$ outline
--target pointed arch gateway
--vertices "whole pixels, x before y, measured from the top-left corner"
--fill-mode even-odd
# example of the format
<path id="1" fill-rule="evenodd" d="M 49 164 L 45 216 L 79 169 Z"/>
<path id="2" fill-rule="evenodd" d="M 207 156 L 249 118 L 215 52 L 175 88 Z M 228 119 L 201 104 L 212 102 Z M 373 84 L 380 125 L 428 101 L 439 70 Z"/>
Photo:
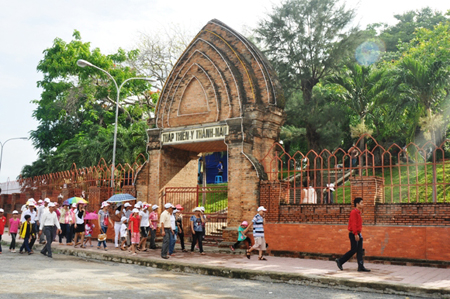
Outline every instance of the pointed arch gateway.
<path id="1" fill-rule="evenodd" d="M 266 177 L 264 167 L 258 162 L 279 138 L 280 129 L 285 119 L 284 108 L 284 95 L 276 75 L 266 58 L 250 41 L 223 23 L 214 19 L 207 23 L 190 43 L 176 63 L 166 81 L 157 104 L 152 128 L 148 130 L 148 141 L 149 161 L 137 176 L 136 187 L 139 200 L 162 205 L 164 190 L 168 187 L 193 187 L 197 185 L 197 162 L 199 153 L 223 151 L 227 151 L 228 171 L 228 208 L 227 227 L 223 232 L 224 241 L 233 241 L 237 234 L 237 228 L 243 219 L 251 220 L 259 203 L 259 180 Z"/>

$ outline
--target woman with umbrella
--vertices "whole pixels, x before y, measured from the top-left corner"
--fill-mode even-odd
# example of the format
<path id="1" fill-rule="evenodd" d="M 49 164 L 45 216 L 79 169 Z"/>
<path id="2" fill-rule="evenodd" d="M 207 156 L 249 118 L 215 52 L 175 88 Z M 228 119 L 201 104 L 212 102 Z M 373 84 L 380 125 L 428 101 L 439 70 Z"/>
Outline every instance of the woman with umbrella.
<path id="1" fill-rule="evenodd" d="M 77 204 L 77 208 L 75 211 L 75 222 L 74 226 L 75 230 L 75 239 L 74 243 L 75 243 L 74 247 L 77 247 L 77 245 L 81 244 L 81 248 L 87 248 L 83 245 L 85 233 L 85 228 L 84 217 L 86 213 L 84 207 L 84 203 L 79 203 Z M 78 238 L 80 238 L 80 242 L 78 244 Z"/>

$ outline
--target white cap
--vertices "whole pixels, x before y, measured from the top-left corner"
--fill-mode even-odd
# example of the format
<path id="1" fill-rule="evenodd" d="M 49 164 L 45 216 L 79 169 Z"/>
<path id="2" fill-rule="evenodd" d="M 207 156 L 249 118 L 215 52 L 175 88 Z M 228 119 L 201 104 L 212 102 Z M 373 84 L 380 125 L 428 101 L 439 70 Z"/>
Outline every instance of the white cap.
<path id="1" fill-rule="evenodd" d="M 201 205 L 200 210 L 203 212 L 205 212 L 205 208 L 202 206 Z"/>
<path id="2" fill-rule="evenodd" d="M 142 205 L 142 201 L 138 201 L 137 204 Z"/>
<path id="3" fill-rule="evenodd" d="M 176 209 L 174 211 L 173 209 L 173 214 L 177 213 L 178 212 L 180 211 Z"/>
<path id="4" fill-rule="evenodd" d="M 138 208 L 137 209 L 141 208 L 141 205 L 138 203 L 137 202 L 134 206 L 134 208 Z"/>
<path id="5" fill-rule="evenodd" d="M 135 208 L 131 211 L 134 213 L 139 213 L 139 210 L 136 208 Z"/>
<path id="6" fill-rule="evenodd" d="M 40 198 L 40 200 L 38 200 L 38 203 L 42 203 L 43 202 Z"/>
<path id="7" fill-rule="evenodd" d="M 173 208 L 173 205 L 170 203 L 166 203 L 164 206 L 166 209 Z"/>
<path id="8" fill-rule="evenodd" d="M 331 191 L 335 191 L 334 187 L 335 187 L 333 183 L 329 184 L 327 184 L 327 187 L 330 188 Z"/>
<path id="9" fill-rule="evenodd" d="M 152 208 L 152 210 L 155 210 L 159 208 L 159 206 L 157 205 L 153 205 Z"/>
<path id="10" fill-rule="evenodd" d="M 4 211 L 1 207 L 0 209 L 0 213 L 3 213 Z"/>
<path id="11" fill-rule="evenodd" d="M 127 218 L 126 217 L 122 217 L 121 220 L 122 224 L 124 221 L 127 221 Z"/>
<path id="12" fill-rule="evenodd" d="M 268 211 L 262 206 L 260 206 L 257 210 L 258 212 L 261 211 Z"/>
<path id="13" fill-rule="evenodd" d="M 127 202 L 127 203 L 124 204 L 125 209 L 126 207 L 130 207 L 131 205 L 131 204 Z"/>
<path id="14" fill-rule="evenodd" d="M 30 198 L 26 201 L 28 202 L 32 202 L 30 201 L 35 202 L 36 202 L 34 198 Z"/>
<path id="15" fill-rule="evenodd" d="M 76 207 L 77 205 L 78 204 L 74 203 L 73 202 L 72 207 Z"/>
<path id="16" fill-rule="evenodd" d="M 101 206 L 102 208 L 106 206 L 109 206 L 109 203 L 105 201 L 101 203 L 103 204 Z"/>
<path id="17" fill-rule="evenodd" d="M 34 206 L 36 205 L 32 202 L 30 202 L 29 201 L 28 206 Z"/>
<path id="18" fill-rule="evenodd" d="M 47 205 L 50 207 L 55 207 L 55 204 L 51 202 Z"/>
<path id="19" fill-rule="evenodd" d="M 46 198 L 45 197 L 44 202 L 50 203 L 52 201 L 48 198 Z"/>
<path id="20" fill-rule="evenodd" d="M 14 214 L 18 214 L 18 212 L 19 211 L 15 210 L 11 213 Z"/>
<path id="21" fill-rule="evenodd" d="M 201 213 L 201 208 L 199 207 L 197 207 L 193 209 L 193 212 L 200 211 Z"/>
<path id="22" fill-rule="evenodd" d="M 147 210 L 149 206 L 147 205 L 143 205 L 142 207 L 145 211 L 146 208 Z"/>

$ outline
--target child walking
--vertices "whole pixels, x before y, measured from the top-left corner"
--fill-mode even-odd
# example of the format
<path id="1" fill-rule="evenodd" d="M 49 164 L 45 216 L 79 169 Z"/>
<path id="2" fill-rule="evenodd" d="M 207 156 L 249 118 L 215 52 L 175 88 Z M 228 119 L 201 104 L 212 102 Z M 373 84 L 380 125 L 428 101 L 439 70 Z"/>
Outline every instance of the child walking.
<path id="1" fill-rule="evenodd" d="M 20 223 L 20 219 L 18 218 L 18 214 L 19 215 L 17 210 L 14 210 L 12 213 L 13 218 L 10 218 L 9 221 L 9 234 L 11 237 L 11 243 L 9 248 L 10 252 L 11 252 L 15 253 L 16 239 L 17 234 Z"/>
<path id="2" fill-rule="evenodd" d="M 25 221 L 22 225 L 20 231 L 20 236 L 24 241 L 21 247 L 20 248 L 19 253 L 22 254 L 24 249 L 28 252 L 29 256 L 33 253 L 30 248 L 29 243 L 30 245 L 30 238 L 33 244 L 36 239 L 34 230 L 34 226 L 31 223 L 31 216 L 27 214 L 26 216 L 25 214 Z"/>
<path id="3" fill-rule="evenodd" d="M 128 231 L 127 222 L 128 222 L 126 217 L 124 215 L 121 219 L 121 223 L 120 232 L 121 243 L 120 247 L 122 251 L 125 251 L 127 247 L 126 244 Z"/>
<path id="4" fill-rule="evenodd" d="M 85 231 L 85 236 L 84 247 L 89 241 L 90 247 L 93 247 L 92 242 L 92 238 L 93 228 L 96 226 L 93 224 L 91 224 L 90 220 L 86 220 Z"/>
<path id="5" fill-rule="evenodd" d="M 238 238 L 237 242 L 234 245 L 230 246 L 230 248 L 233 252 L 238 247 L 241 242 L 245 241 L 249 244 L 248 245 L 247 249 L 250 249 L 252 245 L 251 239 L 246 235 L 250 227 L 249 226 L 247 221 L 243 221 L 238 229 Z"/>
<path id="6" fill-rule="evenodd" d="M 132 216 L 130 216 L 129 222 L 129 226 L 131 234 L 131 245 L 130 251 L 134 253 L 131 255 L 136 255 L 136 248 L 138 245 L 140 241 L 140 235 L 139 231 L 140 227 L 140 221 L 139 210 L 135 207 L 132 212 L 133 212 Z"/>

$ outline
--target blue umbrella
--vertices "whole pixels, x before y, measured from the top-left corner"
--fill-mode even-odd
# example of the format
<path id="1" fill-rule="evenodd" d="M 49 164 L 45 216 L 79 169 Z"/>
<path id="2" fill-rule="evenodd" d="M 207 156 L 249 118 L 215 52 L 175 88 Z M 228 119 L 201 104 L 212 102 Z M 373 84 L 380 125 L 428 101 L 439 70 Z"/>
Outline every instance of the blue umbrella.
<path id="1" fill-rule="evenodd" d="M 128 201 L 132 200 L 136 200 L 136 198 L 129 194 L 116 194 L 112 196 L 106 201 L 112 203 Z"/>

